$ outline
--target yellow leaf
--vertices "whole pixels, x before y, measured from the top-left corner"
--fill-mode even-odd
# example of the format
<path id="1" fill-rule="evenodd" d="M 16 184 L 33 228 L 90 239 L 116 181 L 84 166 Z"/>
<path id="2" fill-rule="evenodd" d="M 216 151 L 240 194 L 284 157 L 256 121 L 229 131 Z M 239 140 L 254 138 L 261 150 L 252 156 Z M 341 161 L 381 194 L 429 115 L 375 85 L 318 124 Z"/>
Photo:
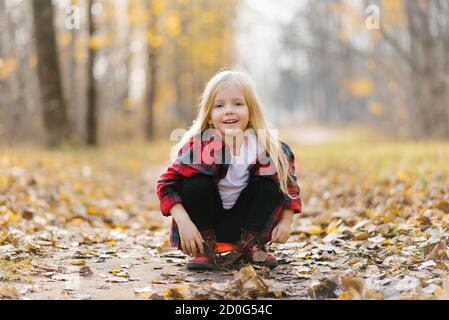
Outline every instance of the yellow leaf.
<path id="1" fill-rule="evenodd" d="M 170 249 L 170 245 L 168 240 L 166 240 L 158 247 L 157 248 L 158 253 L 163 253 L 169 250 Z"/>
<path id="2" fill-rule="evenodd" d="M 323 231 L 323 229 L 317 226 L 309 226 L 305 227 L 299 228 L 299 231 L 311 235 L 318 235 L 322 233 Z"/>
<path id="3" fill-rule="evenodd" d="M 112 246 L 115 246 L 117 242 L 116 240 L 108 240 L 106 243 Z"/>
<path id="4" fill-rule="evenodd" d="M 336 231 L 337 229 L 337 225 L 332 225 L 332 224 L 328 226 L 326 230 L 326 234 L 328 234 L 328 235 Z"/>
<path id="5" fill-rule="evenodd" d="M 390 213 L 394 215 L 398 215 L 401 211 L 398 209 L 394 208 L 390 208 L 389 211 Z"/>
<path id="6" fill-rule="evenodd" d="M 148 31 L 145 33 L 145 37 L 147 41 L 152 48 L 158 48 L 162 45 L 163 39 L 161 36 L 157 35 L 156 35 L 150 31 Z"/>
<path id="7" fill-rule="evenodd" d="M 79 181 L 75 181 L 72 186 L 74 191 L 80 193 L 83 191 L 83 184 Z"/>
<path id="8" fill-rule="evenodd" d="M 58 195 L 60 201 L 68 201 L 69 199 L 69 198 L 64 192 L 60 191 Z"/>
<path id="9" fill-rule="evenodd" d="M 8 208 L 4 214 L 4 219 L 2 222 L 0 219 L 0 225 L 6 226 L 9 225 L 16 225 L 22 218 L 21 216 L 15 213 L 9 209 Z"/>
<path id="10" fill-rule="evenodd" d="M 79 266 L 83 266 L 87 264 L 86 263 L 84 259 L 83 261 L 82 259 L 80 260 L 76 260 L 68 262 L 69 265 Z"/>
<path id="11" fill-rule="evenodd" d="M 82 224 L 84 221 L 85 223 L 85 220 L 81 218 L 74 218 L 72 219 L 71 219 L 70 223 L 77 225 Z"/>
<path id="12" fill-rule="evenodd" d="M 396 178 L 401 181 L 407 181 L 408 177 L 408 176 L 405 171 L 404 171 L 400 169 L 401 170 L 398 170 L 396 174 Z"/>
<path id="13" fill-rule="evenodd" d="M 103 34 L 105 35 L 97 36 L 92 36 L 89 41 L 89 47 L 94 50 L 97 50 L 102 48 L 106 46 L 110 42 L 110 38 L 108 34 Z"/>
<path id="14" fill-rule="evenodd" d="M 125 270 L 120 268 L 116 268 L 109 271 L 109 273 L 110 273 L 117 277 L 122 277 L 127 278 L 129 277 L 129 273 Z"/>
<path id="15" fill-rule="evenodd" d="M 177 37 L 181 32 L 181 19 L 179 14 L 177 13 L 172 13 L 167 17 L 166 22 L 166 27 L 168 31 L 172 37 Z"/>
<path id="16" fill-rule="evenodd" d="M 351 239 L 354 241 L 363 241 L 367 239 L 368 239 L 369 234 L 368 231 L 365 231 L 356 235 Z"/>
<path id="17" fill-rule="evenodd" d="M 31 244 L 32 243 L 26 245 L 26 249 L 34 253 L 36 253 L 40 251 L 41 249 L 41 247 L 37 245 Z"/>
<path id="18" fill-rule="evenodd" d="M 348 81 L 346 82 L 346 86 L 353 95 L 357 97 L 367 97 L 371 95 L 374 91 L 375 86 L 373 80 L 368 76 L 364 76 L 366 77 L 362 77 Z"/>
<path id="19" fill-rule="evenodd" d="M 345 291 L 341 292 L 338 298 L 338 300 L 354 300 L 358 298 L 359 297 L 357 293 L 352 290 L 348 290 L 350 291 Z"/>
<path id="20" fill-rule="evenodd" d="M 183 300 L 188 299 L 188 296 L 185 288 L 169 288 L 164 290 L 163 295 L 165 297 L 176 299 L 181 299 Z"/>

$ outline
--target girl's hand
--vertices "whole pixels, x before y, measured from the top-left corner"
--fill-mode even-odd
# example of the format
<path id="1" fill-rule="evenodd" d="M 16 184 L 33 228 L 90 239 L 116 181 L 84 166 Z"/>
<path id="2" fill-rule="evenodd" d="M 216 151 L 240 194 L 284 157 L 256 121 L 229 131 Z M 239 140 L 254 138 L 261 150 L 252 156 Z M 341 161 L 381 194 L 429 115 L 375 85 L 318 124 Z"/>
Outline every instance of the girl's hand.
<path id="1" fill-rule="evenodd" d="M 271 242 L 276 243 L 286 243 L 290 237 L 292 224 L 292 212 L 288 211 L 284 212 L 283 217 L 281 220 L 274 229 L 273 229 L 271 238 Z"/>
<path id="2" fill-rule="evenodd" d="M 191 220 L 188 214 L 182 204 L 178 203 L 172 207 L 170 212 L 176 222 L 178 226 L 181 242 L 182 251 L 188 254 L 197 255 L 197 245 L 200 252 L 204 254 L 204 250 L 203 243 L 204 241 L 202 237 L 195 224 Z"/>
<path id="3" fill-rule="evenodd" d="M 197 228 L 193 222 L 190 220 L 178 225 L 179 228 L 179 232 L 181 240 L 181 244 L 182 250 L 186 253 L 190 255 L 197 255 L 199 248 L 199 252 L 204 253 L 204 248 L 203 243 L 204 241 L 200 233 Z"/>

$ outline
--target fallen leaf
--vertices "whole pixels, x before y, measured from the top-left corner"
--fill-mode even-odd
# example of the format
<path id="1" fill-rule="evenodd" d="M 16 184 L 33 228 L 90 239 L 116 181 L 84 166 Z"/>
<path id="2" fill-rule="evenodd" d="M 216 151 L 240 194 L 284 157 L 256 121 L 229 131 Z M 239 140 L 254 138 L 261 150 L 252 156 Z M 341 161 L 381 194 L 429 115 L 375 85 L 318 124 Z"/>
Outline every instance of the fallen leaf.
<path id="1" fill-rule="evenodd" d="M 184 287 L 181 287 L 177 288 L 169 288 L 164 290 L 163 292 L 163 296 L 167 298 L 171 298 L 177 300 L 184 300 L 189 299 L 189 296 L 187 292 L 188 289 Z"/>
<path id="2" fill-rule="evenodd" d="M 89 266 L 85 265 L 80 268 L 79 272 L 81 276 L 88 277 L 93 275 L 93 272 Z"/>
<path id="3" fill-rule="evenodd" d="M 159 254 L 169 251 L 170 247 L 170 244 L 168 240 L 165 240 L 161 245 L 156 248 L 156 249 Z"/>
<path id="4" fill-rule="evenodd" d="M 18 300 L 20 297 L 20 295 L 16 288 L 10 285 L 0 285 L 0 300 Z"/>
<path id="5" fill-rule="evenodd" d="M 82 266 L 86 265 L 86 261 L 82 259 L 77 259 L 79 260 L 74 260 L 67 263 L 70 265 L 78 266 Z"/>
<path id="6" fill-rule="evenodd" d="M 310 298 L 315 299 L 328 299 L 337 298 L 335 291 L 338 287 L 337 283 L 334 279 L 322 278 L 319 283 L 313 286 L 308 290 L 308 294 Z"/>
<path id="7" fill-rule="evenodd" d="M 128 278 L 118 277 L 108 277 L 104 280 L 107 282 L 112 283 L 125 283 L 129 282 L 129 279 Z"/>
<path id="8" fill-rule="evenodd" d="M 360 233 L 359 233 L 355 235 L 352 239 L 354 241 L 361 241 L 366 240 L 368 239 L 368 235 L 369 235 L 367 231 L 365 231 Z"/>
<path id="9" fill-rule="evenodd" d="M 426 260 L 432 260 L 436 261 L 447 260 L 449 259 L 447 252 L 447 242 L 445 239 L 441 239 L 439 242 L 435 243 L 430 243 L 424 246 L 424 255 Z"/>
<path id="10" fill-rule="evenodd" d="M 136 288 L 135 291 L 134 291 L 136 295 L 141 297 L 147 300 L 164 300 L 164 296 L 158 293 L 158 291 L 151 287 L 146 287 L 142 288 Z"/>
<path id="11" fill-rule="evenodd" d="M 129 278 L 129 274 L 127 270 L 125 269 L 120 268 L 116 268 L 109 271 L 114 277 L 118 277 Z"/>
<path id="12" fill-rule="evenodd" d="M 445 200 L 440 200 L 436 205 L 435 207 L 440 210 L 444 212 L 445 213 L 449 213 L 449 202 Z"/>

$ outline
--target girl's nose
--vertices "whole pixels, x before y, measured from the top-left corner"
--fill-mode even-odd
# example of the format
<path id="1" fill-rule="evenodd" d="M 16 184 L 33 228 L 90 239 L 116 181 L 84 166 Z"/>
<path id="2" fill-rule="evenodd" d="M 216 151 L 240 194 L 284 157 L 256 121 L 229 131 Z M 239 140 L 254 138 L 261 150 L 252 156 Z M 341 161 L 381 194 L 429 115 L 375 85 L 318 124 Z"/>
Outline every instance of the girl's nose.
<path id="1" fill-rule="evenodd" d="M 225 112 L 226 114 L 233 113 L 234 109 L 233 110 L 232 104 L 226 104 L 225 107 Z"/>

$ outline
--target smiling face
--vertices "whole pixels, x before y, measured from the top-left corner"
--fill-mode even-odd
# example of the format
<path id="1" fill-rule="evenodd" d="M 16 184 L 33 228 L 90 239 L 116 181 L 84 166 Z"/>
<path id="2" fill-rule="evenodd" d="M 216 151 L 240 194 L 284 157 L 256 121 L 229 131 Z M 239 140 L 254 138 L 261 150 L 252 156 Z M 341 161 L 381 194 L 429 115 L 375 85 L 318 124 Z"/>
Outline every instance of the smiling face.
<path id="1" fill-rule="evenodd" d="M 223 134 L 225 133 L 232 133 L 239 130 L 245 131 L 248 125 L 249 119 L 249 110 L 242 92 L 239 86 L 235 82 L 231 82 L 226 86 L 217 91 L 213 104 L 209 124 L 213 124 L 213 127 L 218 130 Z"/>

